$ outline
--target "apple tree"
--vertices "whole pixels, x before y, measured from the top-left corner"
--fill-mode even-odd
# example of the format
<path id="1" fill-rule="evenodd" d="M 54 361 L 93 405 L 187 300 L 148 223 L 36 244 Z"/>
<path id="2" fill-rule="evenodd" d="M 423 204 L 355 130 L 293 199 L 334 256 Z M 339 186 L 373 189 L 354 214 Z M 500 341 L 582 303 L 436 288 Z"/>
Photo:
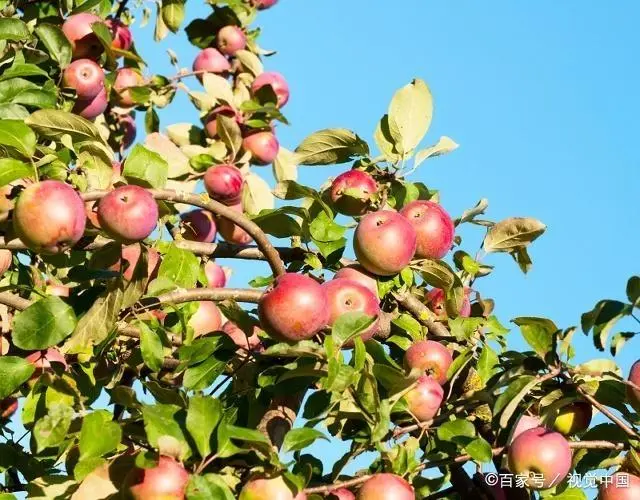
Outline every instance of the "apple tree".
<path id="1" fill-rule="evenodd" d="M 144 4 L 98 0 L 0 0 L 0 467 L 3 472 L 0 498 L 142 499 L 347 500 L 586 498 L 588 489 L 575 478 L 600 470 L 600 499 L 640 499 L 639 435 L 640 363 L 625 377 L 611 357 L 573 364 L 575 328 L 540 317 L 496 318 L 493 300 L 481 293 L 494 268 L 482 261 L 489 253 L 507 253 L 525 274 L 532 266 L 528 246 L 544 233 L 546 225 L 532 218 L 489 219 L 485 198 L 455 218 L 441 206 L 439 191 L 419 181 L 421 163 L 456 150 L 455 141 L 445 136 L 430 146 L 422 146 L 431 122 L 434 104 L 427 83 L 417 78 L 396 92 L 370 143 L 345 127 L 315 131 L 290 151 L 279 144 L 275 125 L 284 126 L 290 90 L 284 75 L 265 67 L 271 54 L 260 46 L 259 14 L 277 0 L 210 0 L 211 15 L 185 23 L 185 0 L 159 0 L 154 15 Z M 629 279 L 626 301 L 604 300 L 582 316 L 581 327 L 599 349 L 615 355 L 636 332 L 610 333 L 640 305 L 640 277 Z M 188 69 L 170 52 L 176 74 L 156 74 L 136 48 L 129 25 L 146 22 L 155 15 L 155 41 L 172 32 L 184 35 L 200 51 Z M 321 187 L 298 183 L 298 167 L 345 164 L 344 172 Z M 178 93 L 186 93 L 201 119 L 196 123 L 160 123 Z M 230 272 L 250 260 L 264 269 L 241 289 L 226 287 Z M 347 451 L 332 465 L 313 451 L 323 439 Z M 524 353 L 510 350 L 508 338 L 519 333 L 530 347 Z M 373 457 L 365 470 L 356 471 L 348 464 L 361 455 Z M 145 140 L 136 142 L 136 114 L 144 116 Z M 469 240 L 463 241 L 457 228 L 472 225 Z M 271 165 L 275 184 L 265 180 L 266 165 Z"/>

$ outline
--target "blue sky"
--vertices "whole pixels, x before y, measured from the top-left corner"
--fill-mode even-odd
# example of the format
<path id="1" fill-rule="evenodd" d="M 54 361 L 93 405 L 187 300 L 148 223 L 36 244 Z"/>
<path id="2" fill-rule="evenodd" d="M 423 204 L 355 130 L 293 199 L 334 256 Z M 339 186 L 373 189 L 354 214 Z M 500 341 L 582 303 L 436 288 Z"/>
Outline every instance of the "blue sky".
<path id="1" fill-rule="evenodd" d="M 496 311 L 503 322 L 520 315 L 551 316 L 561 327 L 578 324 L 580 315 L 601 298 L 623 298 L 626 279 L 640 270 L 636 254 L 640 245 L 637 214 L 639 156 L 636 149 L 640 111 L 640 71 L 637 60 L 640 37 L 637 31 L 640 6 L 637 2 L 591 2 L 539 0 L 535 2 L 494 1 L 490 2 L 404 0 L 400 2 L 361 0 L 281 0 L 278 6 L 260 15 L 261 46 L 279 51 L 265 62 L 266 68 L 284 73 L 293 93 L 285 112 L 293 126 L 279 126 L 280 142 L 291 150 L 312 131 L 328 127 L 348 127 L 369 141 L 395 90 L 417 76 L 427 81 L 435 98 L 435 116 L 425 145 L 447 134 L 461 145 L 452 155 L 426 162 L 412 177 L 442 191 L 442 204 L 455 216 L 484 196 L 490 200 L 489 217 L 496 220 L 513 215 L 538 217 L 549 226 L 547 232 L 531 249 L 535 268 L 525 278 L 507 255 L 488 256 L 487 263 L 498 266 L 493 275 L 478 282 L 480 292 L 496 299 Z M 165 53 L 154 45 L 151 26 L 135 30 L 138 49 L 155 71 L 173 74 Z M 182 35 L 170 35 L 160 46 L 177 52 L 181 66 L 190 67 L 197 50 Z M 197 120 L 197 114 L 183 96 L 166 112 L 161 113 L 162 124 Z M 326 168 L 301 167 L 300 182 L 316 186 L 348 167 L 342 166 Z M 244 286 L 251 276 L 265 274 L 266 266 L 237 266 L 232 286 Z M 589 338 L 576 334 L 578 361 L 598 357 Z M 637 341 L 628 345 L 618 358 L 625 374 L 635 357 Z M 202 2 L 187 2 L 187 17 L 205 17 L 211 9 Z M 481 238 L 480 229 L 464 230 L 467 251 L 475 251 Z M 318 445 L 315 453 L 331 461 L 336 455 L 334 446 Z M 515 338 L 512 346 L 523 346 Z"/>

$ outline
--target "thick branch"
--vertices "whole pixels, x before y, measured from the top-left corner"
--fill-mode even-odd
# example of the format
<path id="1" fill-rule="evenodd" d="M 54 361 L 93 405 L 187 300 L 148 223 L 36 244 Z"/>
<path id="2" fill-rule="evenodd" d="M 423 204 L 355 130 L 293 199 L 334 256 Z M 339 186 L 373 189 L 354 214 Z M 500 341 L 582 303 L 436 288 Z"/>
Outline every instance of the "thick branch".
<path id="1" fill-rule="evenodd" d="M 24 310 L 32 303 L 28 300 L 22 298 L 15 294 L 8 292 L 0 292 L 0 304 L 3 304 L 16 310 Z"/>
<path id="2" fill-rule="evenodd" d="M 433 320 L 434 315 L 427 307 L 415 297 L 409 293 L 393 293 L 394 297 L 402 307 L 410 313 L 422 324 L 427 327 L 430 333 L 436 337 L 446 337 L 450 335 L 450 333 L 444 325 Z"/>

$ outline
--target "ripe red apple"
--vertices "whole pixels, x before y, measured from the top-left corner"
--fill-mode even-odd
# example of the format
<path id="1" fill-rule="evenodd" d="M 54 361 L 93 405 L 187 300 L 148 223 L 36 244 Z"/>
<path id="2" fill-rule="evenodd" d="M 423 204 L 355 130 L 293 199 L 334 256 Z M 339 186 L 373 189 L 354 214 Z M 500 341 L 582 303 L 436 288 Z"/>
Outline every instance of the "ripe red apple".
<path id="1" fill-rule="evenodd" d="M 130 90 L 128 90 L 132 87 L 144 86 L 144 78 L 138 70 L 126 67 L 118 70 L 113 84 L 113 88 L 116 94 L 116 102 L 119 106 L 128 107 L 132 107 L 136 105 Z"/>
<path id="2" fill-rule="evenodd" d="M 137 264 L 141 254 L 141 247 L 138 243 L 130 245 L 124 246 L 121 253 L 123 264 L 119 260 L 109 267 L 109 270 L 117 272 L 121 271 L 121 266 L 124 268 L 123 277 L 126 281 L 131 281 Z M 148 248 L 147 259 L 147 268 L 149 281 L 155 279 L 160 265 L 160 255 L 154 248 Z"/>
<path id="3" fill-rule="evenodd" d="M 132 474 L 128 479 L 129 493 L 134 500 L 150 500 L 154 499 L 171 500 L 183 500 L 185 497 L 189 474 L 181 464 L 171 457 L 161 456 L 157 466 L 147 469 L 135 469 Z"/>
<path id="4" fill-rule="evenodd" d="M 242 117 L 238 111 L 229 105 L 221 105 L 212 110 L 205 120 L 204 124 L 205 132 L 209 138 L 214 139 L 218 137 L 217 132 L 217 121 L 216 117 L 220 115 L 235 119 L 237 123 L 241 123 Z"/>
<path id="5" fill-rule="evenodd" d="M 193 71 L 197 72 L 202 71 L 209 72 L 221 75 L 225 75 L 231 68 L 229 60 L 215 48 L 205 48 L 196 57 L 193 64 Z M 202 74 L 198 74 L 198 78 L 202 81 Z"/>
<path id="6" fill-rule="evenodd" d="M 630 404 L 637 410 L 635 411 L 640 411 L 640 390 L 635 389 L 630 386 L 627 386 L 627 397 Z M 629 375 L 628 380 L 640 388 L 640 360 L 638 360 L 631 367 Z"/>
<path id="7" fill-rule="evenodd" d="M 277 338 L 294 342 L 311 338 L 327 325 L 329 318 L 329 308 L 326 290 L 312 278 L 303 274 L 287 273 L 276 278 L 272 284 L 260 298 L 258 306 L 258 313 L 261 325 L 269 334 Z"/>
<path id="8" fill-rule="evenodd" d="M 18 409 L 18 400 L 14 397 L 7 397 L 0 401 L 0 425 L 4 421 L 8 420 Z"/>
<path id="9" fill-rule="evenodd" d="M 424 375 L 419 378 L 415 387 L 408 392 L 405 396 L 408 408 L 412 415 L 421 422 L 431 420 L 438 412 L 444 398 L 444 392 L 440 384 L 434 379 L 429 376 Z"/>
<path id="10" fill-rule="evenodd" d="M 70 297 L 71 288 L 67 286 L 52 282 L 48 279 L 47 284 L 45 291 L 48 295 L 51 295 L 61 297 Z"/>
<path id="11" fill-rule="evenodd" d="M 441 289 L 435 289 L 435 288 L 426 293 L 426 303 L 430 310 L 433 311 L 439 321 L 448 319 L 448 315 L 445 304 L 446 300 L 445 292 Z M 461 317 L 469 317 L 471 313 L 471 305 L 469 297 L 471 290 L 465 286 L 463 302 L 459 315 Z"/>
<path id="12" fill-rule="evenodd" d="M 553 424 L 553 429 L 564 435 L 571 435 L 581 433 L 588 429 L 592 418 L 592 407 L 589 403 L 581 401 L 577 401 L 561 408 Z"/>
<path id="13" fill-rule="evenodd" d="M 133 143 L 136 137 L 137 129 L 136 125 L 135 120 L 131 114 L 121 115 L 118 119 L 118 124 L 122 131 L 123 135 L 122 142 L 119 149 L 123 151 L 129 148 Z"/>
<path id="14" fill-rule="evenodd" d="M 600 486 L 599 491 L 598 500 L 636 500 L 640 498 L 640 477 L 624 472 L 616 472 Z"/>
<path id="15" fill-rule="evenodd" d="M 222 327 L 222 331 L 231 338 L 232 341 L 239 347 L 249 350 L 255 350 L 261 347 L 262 343 L 258 333 L 261 330 L 255 325 L 249 335 L 238 326 L 238 325 L 231 321 L 226 321 Z"/>
<path id="16" fill-rule="evenodd" d="M 439 384 L 444 385 L 447 381 L 447 372 L 453 361 L 452 353 L 444 346 L 438 342 L 429 340 L 423 340 L 414 343 L 405 353 L 405 365 L 410 370 L 415 368 L 424 371 L 436 380 Z"/>
<path id="17" fill-rule="evenodd" d="M 93 14 L 85 12 L 69 16 L 65 21 L 62 26 L 63 33 L 72 45 L 73 55 L 73 59 L 86 58 L 97 59 L 102 53 L 104 48 L 90 26 L 94 23 L 100 23 L 103 19 Z"/>
<path id="18" fill-rule="evenodd" d="M 60 365 L 67 371 L 68 365 L 63 354 L 55 348 L 50 348 L 42 351 L 35 351 L 24 359 L 34 365 L 35 369 L 32 379 L 36 379 L 43 373 L 52 371 L 52 363 Z"/>
<path id="19" fill-rule="evenodd" d="M 252 0 L 253 5 L 257 7 L 260 10 L 264 10 L 269 8 L 273 6 L 277 3 L 278 0 Z"/>
<path id="20" fill-rule="evenodd" d="M 292 491 L 284 480 L 282 476 L 277 476 L 273 478 L 258 478 L 249 480 L 242 489 L 239 496 L 239 500 L 301 500 L 306 497 L 294 496 Z"/>
<path id="21" fill-rule="evenodd" d="M 201 301 L 197 311 L 189 320 L 188 325 L 192 327 L 194 331 L 194 337 L 197 337 L 220 330 L 222 325 L 222 317 L 220 311 L 215 302 L 207 301 Z"/>
<path id="22" fill-rule="evenodd" d="M 180 226 L 182 236 L 186 239 L 191 241 L 206 242 L 213 242 L 217 234 L 217 227 L 213 215 L 208 210 L 197 209 L 181 215 L 181 222 Z"/>
<path id="23" fill-rule="evenodd" d="M 247 40 L 244 32 L 239 26 L 229 25 L 220 29 L 216 37 L 216 44 L 218 49 L 221 53 L 232 57 L 237 51 L 245 49 Z"/>
<path id="24" fill-rule="evenodd" d="M 360 312 L 374 318 L 378 318 L 380 314 L 379 300 L 368 288 L 356 282 L 343 278 L 336 278 L 326 282 L 322 285 L 326 292 L 328 300 L 329 312 L 329 318 L 328 325 L 332 326 L 339 317 L 348 312 Z M 377 320 L 359 335 L 364 342 L 370 339 L 379 331 L 379 321 Z"/>
<path id="25" fill-rule="evenodd" d="M 74 89 L 79 99 L 87 100 L 93 98 L 99 93 L 104 90 L 104 72 L 100 66 L 90 59 L 77 59 L 64 69 L 62 82 L 64 86 Z"/>
<path id="26" fill-rule="evenodd" d="M 99 202 L 97 211 L 98 219 L 102 229 L 110 236 L 118 241 L 127 243 L 144 240 L 152 233 L 156 226 L 159 216 L 157 203 L 149 191 L 141 187 L 133 185 L 125 185 L 117 188 L 105 195 Z"/>
<path id="27" fill-rule="evenodd" d="M 400 272 L 403 268 L 407 266 L 413 257 L 416 249 L 416 232 L 407 219 L 398 213 L 390 211 L 379 211 L 364 215 L 356 228 L 354 239 L 354 249 L 359 263 L 371 273 L 383 276 L 390 276 Z"/>
<path id="28" fill-rule="evenodd" d="M 252 242 L 252 237 L 243 229 L 228 219 L 220 216 L 216 219 L 219 233 L 227 242 L 239 245 L 246 245 Z M 243 212 L 241 203 L 236 205 L 231 205 L 231 208 L 241 213 Z"/>
<path id="29" fill-rule="evenodd" d="M 256 77 L 251 87 L 253 93 L 256 93 L 265 86 L 271 86 L 277 98 L 277 107 L 280 108 L 287 104 L 290 96 L 290 93 L 288 85 L 283 75 L 277 72 L 264 72 Z"/>
<path id="30" fill-rule="evenodd" d="M 511 434 L 507 442 L 509 445 L 521 434 L 526 431 L 534 428 L 541 427 L 541 421 L 539 417 L 527 415 L 525 414 L 520 417 L 517 423 L 512 430 Z"/>
<path id="31" fill-rule="evenodd" d="M 7 249 L 0 249 L 0 278 L 7 272 L 11 265 L 13 260 L 11 251 Z"/>
<path id="32" fill-rule="evenodd" d="M 246 136 L 243 140 L 243 146 L 244 150 L 251 153 L 253 163 L 257 165 L 268 165 L 274 161 L 279 151 L 279 142 L 273 133 L 269 131 L 259 131 Z"/>
<path id="33" fill-rule="evenodd" d="M 349 490 L 345 488 L 340 488 L 335 490 L 332 490 L 328 496 L 328 500 L 355 500 L 356 498 L 354 494 Z"/>
<path id="34" fill-rule="evenodd" d="M 572 454 L 567 441 L 560 433 L 549 431 L 541 427 L 537 427 L 526 431 L 513 440 L 508 450 L 508 456 L 509 470 L 514 474 L 530 477 L 526 485 L 532 489 L 545 489 L 553 487 L 563 481 L 571 468 L 572 460 Z M 542 475 L 542 480 L 537 480 L 535 475 Z"/>
<path id="35" fill-rule="evenodd" d="M 243 183 L 243 177 L 241 171 L 235 166 L 231 164 L 212 165 L 205 173 L 204 178 L 205 189 L 211 198 L 227 205 L 235 205 L 240 203 Z"/>
<path id="36" fill-rule="evenodd" d="M 33 251 L 52 254 L 63 252 L 78 242 L 83 235 L 85 229 L 86 219 L 83 201 L 72 187 L 62 182 L 53 180 L 47 180 L 41 182 L 30 184 L 18 197 L 13 214 L 13 227 L 20 240 Z"/>
<path id="37" fill-rule="evenodd" d="M 204 272 L 207 279 L 209 289 L 210 288 L 221 288 L 225 286 L 227 278 L 226 274 L 223 267 L 219 266 L 215 261 L 211 260 L 205 264 L 204 268 Z"/>
<path id="38" fill-rule="evenodd" d="M 82 117 L 88 120 L 92 120 L 104 113 L 108 105 L 108 97 L 105 89 L 102 89 L 95 97 L 84 99 L 77 99 L 72 111 Z"/>
<path id="39" fill-rule="evenodd" d="M 115 18 L 109 18 L 104 21 L 111 33 L 112 39 L 112 48 L 127 51 L 131 48 L 133 41 L 133 37 L 129 27 L 120 20 Z"/>
<path id="40" fill-rule="evenodd" d="M 357 282 L 366 287 L 378 298 L 379 297 L 376 279 L 361 266 L 357 264 L 353 264 L 342 268 L 336 272 L 334 277 L 348 279 Z"/>
<path id="41" fill-rule="evenodd" d="M 387 473 L 379 473 L 367 480 L 358 491 L 357 496 L 357 500 L 415 500 L 416 496 L 413 488 L 408 482 L 398 475 Z"/>
<path id="42" fill-rule="evenodd" d="M 416 256 L 421 258 L 434 259 L 442 259 L 450 249 L 452 245 L 455 232 L 455 228 L 452 220 L 448 213 L 438 204 L 430 201 L 420 200 L 416 200 L 406 205 L 400 212 L 403 215 L 408 219 L 415 229 L 417 234 L 417 243 Z"/>
<path id="43" fill-rule="evenodd" d="M 369 203 L 372 197 L 377 191 L 378 187 L 376 182 L 371 175 L 360 170 L 350 170 L 339 175 L 332 183 L 330 193 L 331 199 L 337 211 L 345 215 L 356 216 L 364 214 L 369 206 Z"/>

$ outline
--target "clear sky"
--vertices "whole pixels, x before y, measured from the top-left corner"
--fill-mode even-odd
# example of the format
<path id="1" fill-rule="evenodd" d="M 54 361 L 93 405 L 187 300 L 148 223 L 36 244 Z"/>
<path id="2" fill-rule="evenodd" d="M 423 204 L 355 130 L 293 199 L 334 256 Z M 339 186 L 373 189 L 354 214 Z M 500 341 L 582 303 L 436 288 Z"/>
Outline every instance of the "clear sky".
<path id="1" fill-rule="evenodd" d="M 455 217 L 482 197 L 490 199 L 489 217 L 496 220 L 513 215 L 538 217 L 549 226 L 547 232 L 530 250 L 535 266 L 525 278 L 507 255 L 490 256 L 485 262 L 498 266 L 493 275 L 478 282 L 480 292 L 496 299 L 497 313 L 504 323 L 520 315 L 546 315 L 562 326 L 577 325 L 581 314 L 601 298 L 623 298 L 627 277 L 640 273 L 638 211 L 640 188 L 638 141 L 640 108 L 640 68 L 638 64 L 640 3 L 631 1 L 594 2 L 540 0 L 521 2 L 503 0 L 479 1 L 281 0 L 277 6 L 259 16 L 262 46 L 279 52 L 265 61 L 266 68 L 283 72 L 290 84 L 293 96 L 284 111 L 293 126 L 278 128 L 281 143 L 292 150 L 309 133 L 327 127 L 348 127 L 372 142 L 373 131 L 395 90 L 417 76 L 427 81 L 435 98 L 435 116 L 425 145 L 447 134 L 460 144 L 459 150 L 448 156 L 426 162 L 412 177 L 442 191 L 442 203 Z M 152 44 L 152 26 L 135 30 L 138 49 L 154 70 L 173 75 L 165 53 Z M 190 67 L 197 50 L 181 36 L 170 35 L 160 46 L 176 50 L 182 66 Z M 195 111 L 183 97 L 161 116 L 163 124 L 198 120 Z M 300 168 L 300 182 L 316 186 L 349 166 Z M 265 273 L 266 267 L 242 266 L 232 280 L 232 286 L 244 286 L 251 276 Z M 579 361 L 598 357 L 589 338 L 576 334 Z M 631 342 L 617 359 L 626 374 L 638 351 L 638 341 Z M 475 251 L 481 238 L 481 229 L 464 230 L 467 251 Z M 206 16 L 210 8 L 192 0 L 187 3 L 187 17 Z M 335 447 L 320 445 L 315 452 L 331 461 L 336 457 Z"/>

